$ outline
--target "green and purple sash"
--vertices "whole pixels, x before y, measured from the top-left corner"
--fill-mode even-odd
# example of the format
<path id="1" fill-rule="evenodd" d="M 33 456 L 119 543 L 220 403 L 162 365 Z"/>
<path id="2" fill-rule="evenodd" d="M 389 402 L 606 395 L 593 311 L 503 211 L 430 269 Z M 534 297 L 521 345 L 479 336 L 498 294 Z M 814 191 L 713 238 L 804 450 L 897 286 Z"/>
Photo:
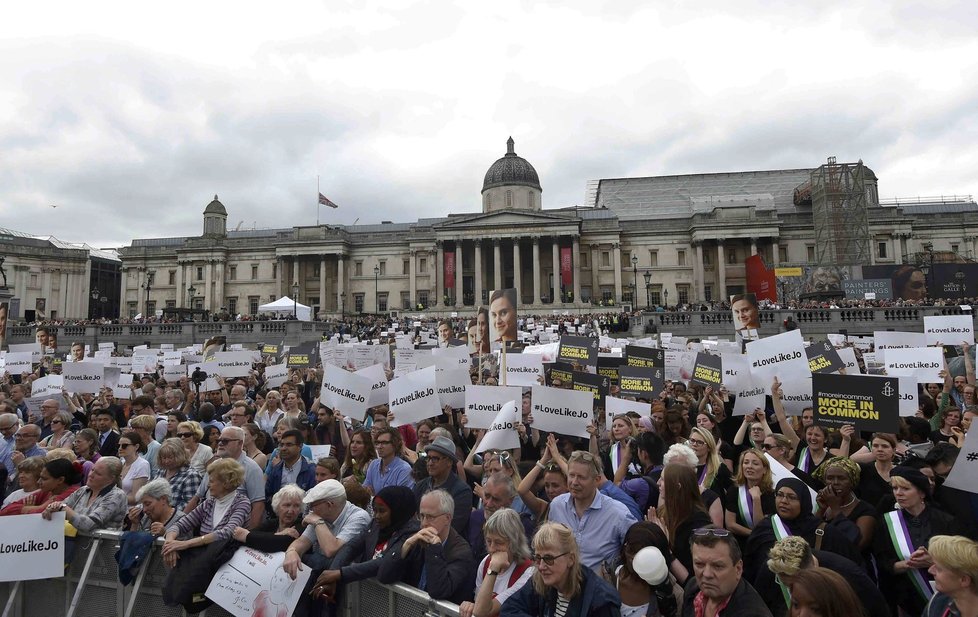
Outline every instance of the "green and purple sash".
<path id="1" fill-rule="evenodd" d="M 896 554 L 899 560 L 908 560 L 915 549 L 908 530 L 903 510 L 898 509 L 884 514 L 884 520 Z M 915 588 L 926 603 L 935 593 L 930 582 L 923 575 L 919 569 L 911 568 L 907 572 Z"/>

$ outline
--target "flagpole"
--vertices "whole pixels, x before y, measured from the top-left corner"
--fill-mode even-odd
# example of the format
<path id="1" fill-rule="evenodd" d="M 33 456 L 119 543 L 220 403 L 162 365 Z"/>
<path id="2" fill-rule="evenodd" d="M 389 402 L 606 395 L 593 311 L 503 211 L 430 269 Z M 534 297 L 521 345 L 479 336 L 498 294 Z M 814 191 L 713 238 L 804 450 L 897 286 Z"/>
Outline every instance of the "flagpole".
<path id="1" fill-rule="evenodd" d="M 319 205 L 320 183 L 320 178 L 317 173 L 317 203 L 316 207 L 317 211 L 317 228 L 320 224 L 319 212 L 320 203 Z"/>

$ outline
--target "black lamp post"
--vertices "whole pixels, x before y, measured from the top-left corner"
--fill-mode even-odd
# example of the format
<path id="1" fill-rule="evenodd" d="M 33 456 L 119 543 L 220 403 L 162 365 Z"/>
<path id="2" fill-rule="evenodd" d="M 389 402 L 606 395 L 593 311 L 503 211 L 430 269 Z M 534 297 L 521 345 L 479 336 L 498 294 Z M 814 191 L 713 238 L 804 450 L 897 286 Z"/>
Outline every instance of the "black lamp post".
<path id="1" fill-rule="evenodd" d="M 633 306 L 636 302 L 637 290 L 637 268 L 638 258 L 634 253 L 631 258 L 631 262 L 633 266 L 633 287 L 632 302 Z"/>
<path id="2" fill-rule="evenodd" d="M 91 295 L 92 301 L 94 305 L 92 308 L 91 313 L 92 317 L 96 317 L 97 311 L 99 307 L 99 299 L 101 295 L 100 291 L 96 288 L 92 290 Z M 101 315 L 98 316 L 101 317 Z"/>
<path id="3" fill-rule="evenodd" d="M 345 316 L 345 301 L 346 295 L 345 291 L 344 291 L 340 293 L 341 303 L 341 314 L 344 318 Z"/>
<path id="4" fill-rule="evenodd" d="M 187 288 L 188 296 L 188 308 L 193 309 L 193 299 L 197 290 L 192 284 Z"/>
<path id="5" fill-rule="evenodd" d="M 297 298 L 299 291 L 299 286 L 298 281 L 294 281 L 292 287 L 292 291 L 294 302 L 294 310 L 293 315 L 296 320 L 297 318 Z"/>
<path id="6" fill-rule="evenodd" d="M 663 292 L 664 300 L 664 308 L 668 308 L 668 290 L 664 290 Z"/>
<path id="7" fill-rule="evenodd" d="M 650 270 L 646 270 L 643 276 L 645 281 L 645 285 L 647 298 L 647 309 L 650 309 L 651 307 L 650 295 L 651 281 L 652 274 Z"/>
<path id="8" fill-rule="evenodd" d="M 379 315 L 379 276 L 380 270 L 379 266 L 375 266 L 373 270 L 375 275 L 375 313 Z"/>
<path id="9" fill-rule="evenodd" d="M 147 313 L 144 317 L 144 319 L 148 319 L 149 315 L 148 315 L 150 291 L 151 291 L 153 282 L 154 272 L 148 272 L 146 282 L 142 286 L 146 293 L 146 298 L 144 307 L 144 311 Z"/>

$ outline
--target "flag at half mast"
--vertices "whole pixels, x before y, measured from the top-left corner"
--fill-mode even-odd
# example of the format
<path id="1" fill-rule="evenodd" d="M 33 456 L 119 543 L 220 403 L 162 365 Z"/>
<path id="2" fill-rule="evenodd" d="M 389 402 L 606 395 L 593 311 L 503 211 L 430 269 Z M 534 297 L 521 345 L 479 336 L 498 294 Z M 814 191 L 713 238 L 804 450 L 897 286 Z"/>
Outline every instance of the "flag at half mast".
<path id="1" fill-rule="evenodd" d="M 327 206 L 333 208 L 338 208 L 338 205 L 330 200 L 320 192 L 318 195 L 318 199 L 319 205 Z"/>

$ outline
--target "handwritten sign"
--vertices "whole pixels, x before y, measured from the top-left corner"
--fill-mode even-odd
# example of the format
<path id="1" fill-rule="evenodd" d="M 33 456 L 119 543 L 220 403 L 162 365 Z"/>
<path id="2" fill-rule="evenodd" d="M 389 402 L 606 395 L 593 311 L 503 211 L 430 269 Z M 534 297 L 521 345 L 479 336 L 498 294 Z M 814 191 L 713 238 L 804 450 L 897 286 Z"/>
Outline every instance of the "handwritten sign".
<path id="1" fill-rule="evenodd" d="M 308 567 L 302 568 L 294 581 L 282 568 L 286 553 L 269 554 L 246 547 L 240 547 L 230 560 L 218 569 L 206 591 L 205 595 L 233 615 L 243 617 L 255 615 L 291 615 L 295 608 L 311 572 Z"/>

